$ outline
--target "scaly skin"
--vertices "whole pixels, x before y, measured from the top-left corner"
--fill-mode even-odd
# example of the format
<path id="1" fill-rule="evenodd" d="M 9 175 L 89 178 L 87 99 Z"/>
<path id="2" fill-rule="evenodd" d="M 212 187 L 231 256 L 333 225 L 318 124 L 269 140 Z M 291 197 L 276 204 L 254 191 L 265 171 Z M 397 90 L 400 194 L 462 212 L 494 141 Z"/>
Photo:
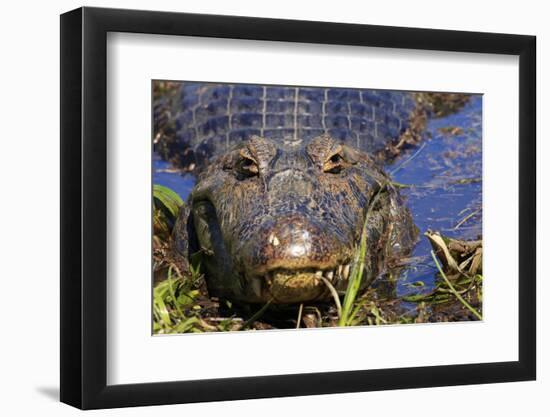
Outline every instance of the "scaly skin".
<path id="1" fill-rule="evenodd" d="M 327 299 L 331 296 L 322 278 L 327 278 L 338 291 L 345 291 L 353 257 L 359 243 L 363 226 L 367 222 L 367 252 L 362 288 L 366 287 L 386 269 L 391 260 L 409 253 L 418 235 L 410 214 L 390 180 L 371 156 L 406 132 L 415 104 L 411 94 L 366 90 L 356 90 L 193 84 L 183 86 L 173 111 L 177 120 L 175 140 L 162 146 L 166 156 L 183 167 L 191 165 L 199 177 L 190 198 L 191 214 L 183 209 L 173 230 L 174 254 L 183 260 L 189 256 L 188 241 L 194 242 L 192 250 L 202 249 L 208 289 L 211 295 L 253 303 L 294 303 Z"/>
<path id="2" fill-rule="evenodd" d="M 307 141 L 324 134 L 355 148 L 373 154 L 383 150 L 391 143 L 413 127 L 411 117 L 417 108 L 417 98 L 413 93 L 374 90 L 264 86 L 192 83 L 183 83 L 171 101 L 164 98 L 155 104 L 155 132 L 161 132 L 166 136 L 156 144 L 156 150 L 166 159 L 187 170 L 200 171 L 232 147 L 254 135 L 278 141 L 301 139 Z"/>

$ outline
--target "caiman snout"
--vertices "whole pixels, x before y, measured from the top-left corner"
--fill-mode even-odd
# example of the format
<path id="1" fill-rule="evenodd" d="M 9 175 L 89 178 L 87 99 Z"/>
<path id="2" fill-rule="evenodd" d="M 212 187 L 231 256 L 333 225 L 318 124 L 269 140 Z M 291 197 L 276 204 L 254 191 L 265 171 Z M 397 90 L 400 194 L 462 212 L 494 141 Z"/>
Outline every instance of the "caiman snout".
<path id="1" fill-rule="evenodd" d="M 318 222 L 301 215 L 296 214 L 278 218 L 276 222 L 260 227 L 255 238 L 246 243 L 243 248 L 243 253 L 250 275 L 264 275 L 268 272 L 278 269 L 294 270 L 299 269 L 327 269 L 339 264 L 350 256 L 350 248 L 329 229 Z"/>
<path id="2" fill-rule="evenodd" d="M 290 214 L 260 227 L 255 237 L 241 247 L 244 263 L 244 275 L 251 292 L 250 297 L 288 303 L 297 302 L 325 297 L 328 291 L 327 283 L 344 290 L 349 276 L 353 239 L 345 233 L 336 234 L 310 215 Z"/>

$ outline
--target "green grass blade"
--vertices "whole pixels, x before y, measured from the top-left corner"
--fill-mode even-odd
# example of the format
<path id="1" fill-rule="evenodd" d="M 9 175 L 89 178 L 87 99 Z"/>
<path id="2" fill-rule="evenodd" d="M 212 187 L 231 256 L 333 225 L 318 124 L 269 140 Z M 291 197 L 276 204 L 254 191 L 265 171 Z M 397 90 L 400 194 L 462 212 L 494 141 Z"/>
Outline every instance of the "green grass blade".
<path id="1" fill-rule="evenodd" d="M 164 323 L 166 327 L 171 325 L 170 316 L 167 308 L 162 297 L 158 294 L 155 294 L 154 299 L 154 307 L 155 311 L 158 315 L 163 323 Z"/>
<path id="2" fill-rule="evenodd" d="M 182 200 L 178 194 L 169 188 L 158 184 L 153 184 L 153 197 L 157 208 L 166 210 L 174 219 L 177 217 L 180 207 L 184 204 Z"/>
<path id="3" fill-rule="evenodd" d="M 367 246 L 367 228 L 370 214 L 372 209 L 376 204 L 382 193 L 386 188 L 387 184 L 382 184 L 373 198 L 367 210 L 361 236 L 360 245 L 355 255 L 353 265 L 351 270 L 347 289 L 345 294 L 344 301 L 342 308 L 342 312 L 337 326 L 347 326 L 353 318 L 351 314 L 357 295 L 359 291 L 364 271 Z"/>

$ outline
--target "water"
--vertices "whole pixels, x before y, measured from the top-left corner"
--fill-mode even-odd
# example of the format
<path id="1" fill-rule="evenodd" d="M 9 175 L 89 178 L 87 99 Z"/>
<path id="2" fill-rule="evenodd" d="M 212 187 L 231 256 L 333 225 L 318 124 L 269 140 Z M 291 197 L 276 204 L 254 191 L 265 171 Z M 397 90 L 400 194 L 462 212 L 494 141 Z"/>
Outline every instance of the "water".
<path id="1" fill-rule="evenodd" d="M 482 233 L 482 181 L 482 119 L 482 96 L 476 96 L 458 113 L 429 121 L 425 134 L 426 138 L 421 146 L 409 150 L 385 168 L 390 172 L 406 162 L 402 169 L 398 169 L 392 177 L 396 182 L 414 186 L 402 189 L 402 193 L 412 213 L 421 236 L 411 256 L 418 259 L 402 271 L 397 286 L 397 295 L 400 296 L 422 292 L 429 292 L 434 288 L 435 269 L 430 254 L 431 246 L 428 241 L 422 234 L 428 230 L 438 231 L 447 236 L 466 240 L 479 238 Z M 425 286 L 410 285 L 420 280 Z M 458 227 L 460 222 L 469 215 L 473 215 Z"/>
<path id="2" fill-rule="evenodd" d="M 430 255 L 431 246 L 428 241 L 422 234 L 428 230 L 438 231 L 447 236 L 462 239 L 478 239 L 482 232 L 482 185 L 481 181 L 482 173 L 482 101 L 481 96 L 474 96 L 471 100 L 461 111 L 445 117 L 429 120 L 422 145 L 409 149 L 385 168 L 391 174 L 394 181 L 408 186 L 400 191 L 411 211 L 420 233 L 420 238 L 411 256 L 413 260 L 400 273 L 396 290 L 398 296 L 421 293 L 427 293 L 433 290 L 435 283 L 435 267 Z M 180 174 L 171 168 L 170 164 L 155 156 L 153 160 L 153 182 L 170 187 L 186 200 L 195 182 L 193 176 Z M 469 215 L 472 216 L 458 227 L 459 223 Z"/>
<path id="3" fill-rule="evenodd" d="M 192 175 L 180 173 L 171 166 L 171 164 L 163 160 L 156 154 L 153 155 L 153 183 L 168 187 L 176 192 L 185 201 L 189 195 L 195 183 L 195 179 Z"/>

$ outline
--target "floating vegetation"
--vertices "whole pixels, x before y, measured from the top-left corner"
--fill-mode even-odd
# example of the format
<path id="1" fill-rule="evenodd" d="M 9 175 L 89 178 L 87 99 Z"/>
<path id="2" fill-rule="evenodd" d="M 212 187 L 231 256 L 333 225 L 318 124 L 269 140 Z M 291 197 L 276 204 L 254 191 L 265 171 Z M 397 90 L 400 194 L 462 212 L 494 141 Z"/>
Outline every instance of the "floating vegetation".
<path id="1" fill-rule="evenodd" d="M 440 280 L 433 291 L 427 294 L 421 294 L 404 297 L 404 301 L 431 303 L 434 307 L 434 312 L 438 312 L 436 306 L 444 304 L 454 303 L 453 309 L 472 320 L 482 320 L 481 306 L 482 302 L 482 285 L 483 281 L 482 270 L 482 241 L 462 241 L 445 237 L 436 232 L 429 231 L 424 234 L 429 240 L 433 248 L 431 255 L 439 273 Z M 457 307 L 457 302 L 462 305 Z"/>
<path id="2" fill-rule="evenodd" d="M 441 135 L 455 136 L 464 134 L 464 129 L 460 127 L 456 126 L 448 126 L 446 127 L 441 127 L 437 129 L 439 133 L 443 134 Z"/>

